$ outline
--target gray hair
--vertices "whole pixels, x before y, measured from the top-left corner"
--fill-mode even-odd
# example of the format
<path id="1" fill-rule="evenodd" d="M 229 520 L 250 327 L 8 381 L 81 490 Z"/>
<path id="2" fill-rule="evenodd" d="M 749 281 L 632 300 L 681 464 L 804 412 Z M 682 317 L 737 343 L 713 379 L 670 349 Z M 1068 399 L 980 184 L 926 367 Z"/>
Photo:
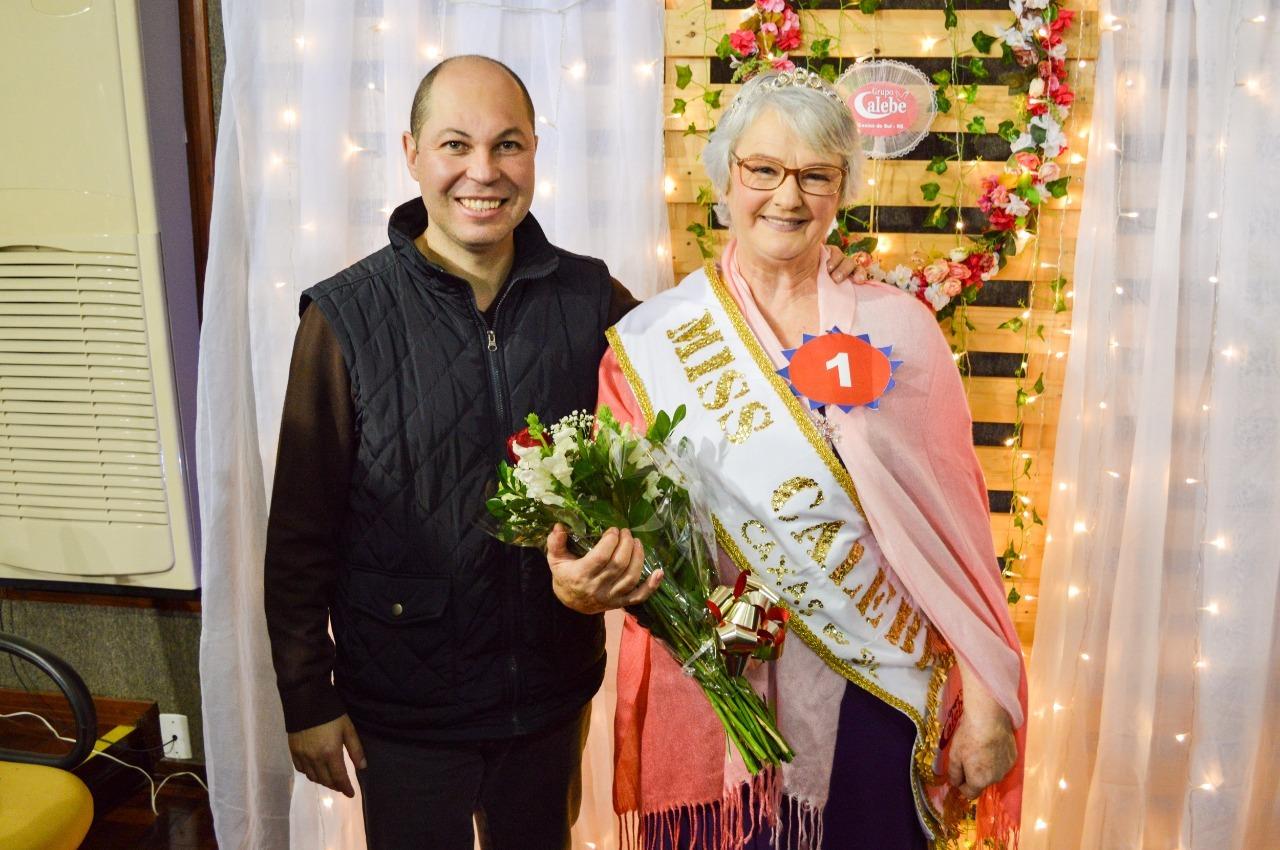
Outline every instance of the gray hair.
<path id="1" fill-rule="evenodd" d="M 772 109 L 813 150 L 839 157 L 847 170 L 839 199 L 840 208 L 850 206 L 857 196 L 862 155 L 856 124 L 848 108 L 830 86 L 824 83 L 819 87 L 809 83 L 787 84 L 787 74 L 774 71 L 757 75 L 744 84 L 715 129 L 702 153 L 703 165 L 718 198 L 714 208 L 719 221 L 727 226 L 730 222 L 728 207 L 724 200 L 729 190 L 731 156 L 739 138 L 764 111 Z"/>

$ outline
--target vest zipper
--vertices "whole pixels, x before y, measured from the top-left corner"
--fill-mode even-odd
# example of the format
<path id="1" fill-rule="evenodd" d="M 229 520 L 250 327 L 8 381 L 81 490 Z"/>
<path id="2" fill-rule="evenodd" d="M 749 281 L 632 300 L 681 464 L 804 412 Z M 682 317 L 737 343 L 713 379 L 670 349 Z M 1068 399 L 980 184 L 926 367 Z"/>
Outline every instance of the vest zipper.
<path id="1" fill-rule="evenodd" d="M 493 309 L 493 326 L 489 327 L 473 300 L 476 314 L 485 333 L 486 358 L 489 368 L 496 414 L 500 430 L 508 428 L 510 416 L 505 395 L 505 379 L 498 355 L 498 341 L 496 331 L 502 306 L 515 282 L 511 280 L 502 292 Z M 511 715 L 512 729 L 517 735 L 523 731 L 519 710 L 520 688 L 520 672 L 514 649 L 520 642 L 515 613 L 519 605 L 518 591 L 509 579 L 506 583 L 511 590 L 507 593 L 502 606 L 509 651 L 507 664 L 508 684 L 511 701 Z M 506 434 L 501 432 L 499 436 L 505 440 Z"/>

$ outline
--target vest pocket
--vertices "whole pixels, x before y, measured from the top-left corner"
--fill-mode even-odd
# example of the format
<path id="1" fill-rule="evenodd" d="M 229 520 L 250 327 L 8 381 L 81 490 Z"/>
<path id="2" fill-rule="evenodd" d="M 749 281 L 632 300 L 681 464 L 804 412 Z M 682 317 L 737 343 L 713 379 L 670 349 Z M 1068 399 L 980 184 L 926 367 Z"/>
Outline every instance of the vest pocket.
<path id="1" fill-rule="evenodd" d="M 412 625 L 439 619 L 445 613 L 450 591 L 450 579 L 446 576 L 416 576 L 379 573 L 353 569 L 348 576 L 347 591 L 348 603 L 353 610 L 388 625 Z"/>

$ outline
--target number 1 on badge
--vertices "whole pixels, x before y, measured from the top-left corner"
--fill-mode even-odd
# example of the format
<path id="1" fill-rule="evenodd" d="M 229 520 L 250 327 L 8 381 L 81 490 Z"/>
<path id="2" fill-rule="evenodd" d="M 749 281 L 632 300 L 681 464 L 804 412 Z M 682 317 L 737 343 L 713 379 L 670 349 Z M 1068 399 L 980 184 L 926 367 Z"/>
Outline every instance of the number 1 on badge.
<path id="1" fill-rule="evenodd" d="M 851 375 L 849 353 L 842 351 L 826 362 L 825 366 L 828 371 L 834 368 L 837 370 L 838 381 L 841 387 L 850 388 L 853 386 Z"/>

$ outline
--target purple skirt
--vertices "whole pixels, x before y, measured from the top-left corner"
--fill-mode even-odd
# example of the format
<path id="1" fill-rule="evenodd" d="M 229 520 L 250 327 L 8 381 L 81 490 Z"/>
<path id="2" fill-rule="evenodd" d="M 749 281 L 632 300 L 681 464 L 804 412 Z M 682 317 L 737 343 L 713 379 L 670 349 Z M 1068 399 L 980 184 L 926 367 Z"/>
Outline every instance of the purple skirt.
<path id="1" fill-rule="evenodd" d="M 842 698 L 828 804 L 823 813 L 824 850 L 927 850 L 927 840 L 920 825 L 911 788 L 911 757 L 916 734 L 914 724 L 905 715 L 857 686 L 849 683 Z M 661 850 L 706 850 L 700 840 L 697 846 L 690 845 L 690 816 L 683 817 L 678 841 L 661 841 Z M 777 850 L 768 829 L 745 844 L 745 850 Z M 779 825 L 780 844 L 784 847 L 792 818 L 784 803 Z M 706 836 L 715 820 L 716 812 L 703 816 L 703 824 L 697 833 Z"/>

